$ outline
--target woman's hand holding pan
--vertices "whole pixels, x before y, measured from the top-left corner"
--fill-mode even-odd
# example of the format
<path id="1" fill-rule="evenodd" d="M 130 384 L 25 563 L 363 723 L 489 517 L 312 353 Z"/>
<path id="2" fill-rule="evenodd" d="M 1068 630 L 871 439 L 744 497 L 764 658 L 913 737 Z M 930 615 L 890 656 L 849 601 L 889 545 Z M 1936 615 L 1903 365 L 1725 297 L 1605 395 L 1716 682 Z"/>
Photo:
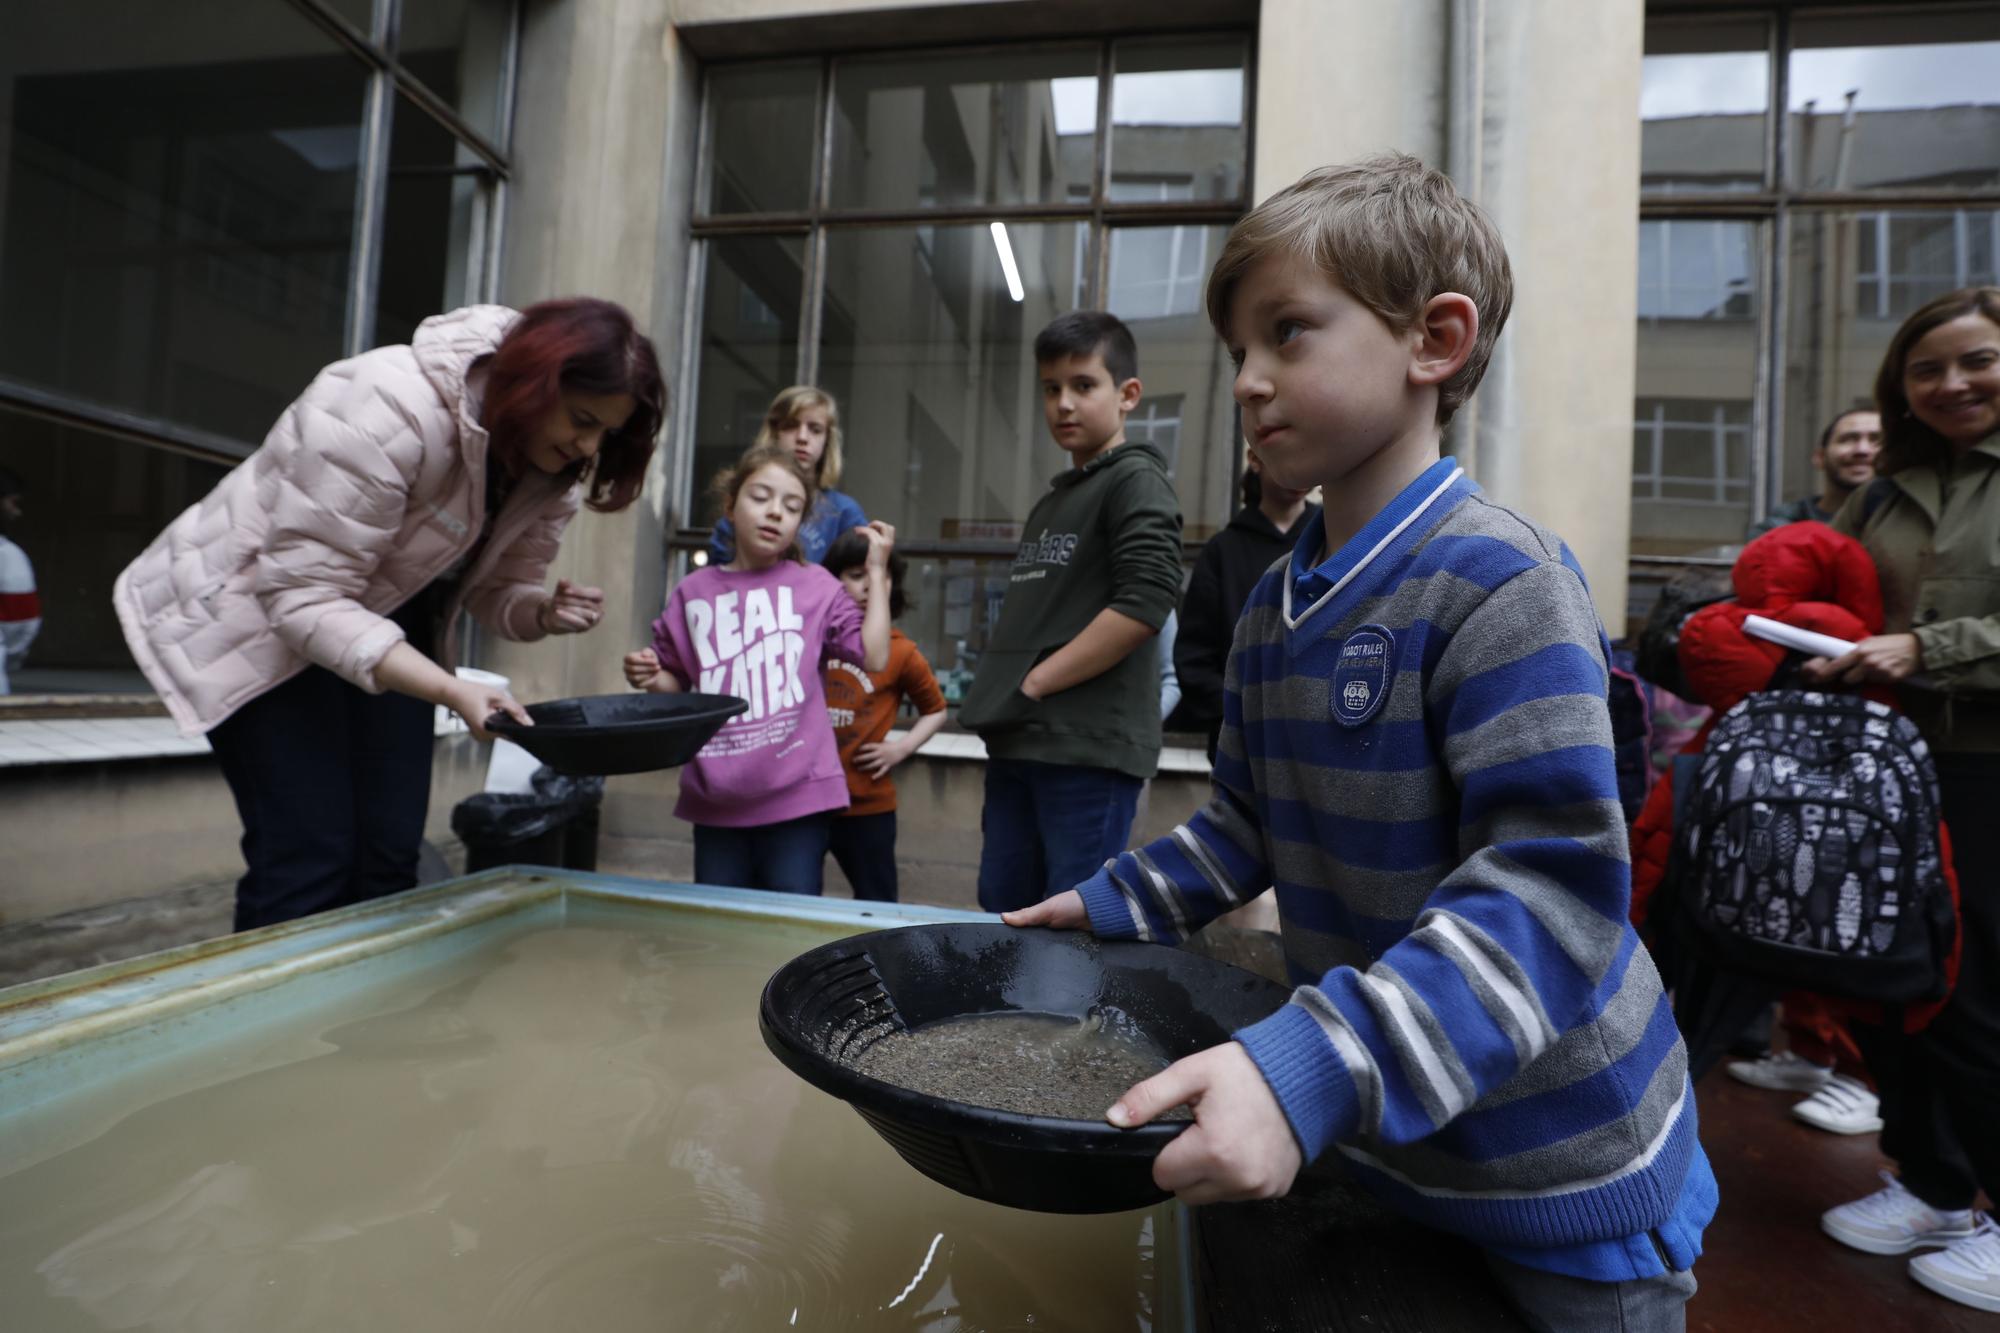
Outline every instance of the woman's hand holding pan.
<path id="1" fill-rule="evenodd" d="M 533 726 L 533 721 L 523 706 L 506 690 L 455 678 L 456 682 L 442 701 L 462 718 L 476 739 L 483 742 L 493 740 L 495 736 L 486 729 L 485 723 L 496 714 L 503 714 L 523 725 Z"/>

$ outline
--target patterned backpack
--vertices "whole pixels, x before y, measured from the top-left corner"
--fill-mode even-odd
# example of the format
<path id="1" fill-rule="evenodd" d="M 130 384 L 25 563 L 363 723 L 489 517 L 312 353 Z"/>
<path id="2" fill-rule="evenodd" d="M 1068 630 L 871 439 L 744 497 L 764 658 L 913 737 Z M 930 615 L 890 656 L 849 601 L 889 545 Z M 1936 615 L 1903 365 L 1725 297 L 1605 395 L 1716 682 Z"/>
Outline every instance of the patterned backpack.
<path id="1" fill-rule="evenodd" d="M 1928 747 L 1909 719 L 1882 704 L 1850 695 L 1779 689 L 1750 695 L 1718 721 L 1686 787 L 1680 790 L 1672 871 L 1699 951 L 1726 970 L 1828 995 L 1890 1003 L 1917 1003 L 1943 995 L 1956 917 L 1940 851 L 1938 782 Z"/>

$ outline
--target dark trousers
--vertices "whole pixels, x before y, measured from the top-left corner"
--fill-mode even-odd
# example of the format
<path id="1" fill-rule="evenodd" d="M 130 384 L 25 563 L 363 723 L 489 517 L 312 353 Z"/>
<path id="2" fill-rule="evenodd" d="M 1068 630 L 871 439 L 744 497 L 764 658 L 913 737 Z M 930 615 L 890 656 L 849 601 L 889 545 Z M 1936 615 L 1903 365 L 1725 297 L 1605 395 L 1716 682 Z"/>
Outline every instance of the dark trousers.
<path id="1" fill-rule="evenodd" d="M 253 700 L 211 731 L 208 738 L 234 796 L 244 828 L 241 844 L 247 870 L 238 885 L 235 927 L 240 932 L 399 892 L 414 885 L 430 791 L 433 745 L 433 705 L 398 693 L 369 694 L 320 667 L 313 667 Z"/>
<path id="2" fill-rule="evenodd" d="M 1657 1277 L 1607 1282 L 1597 1282 L 1518 1265 L 1488 1253 L 1484 1257 L 1512 1307 L 1538 1333 L 1684 1333 L 1685 1307 L 1699 1286 L 1691 1271 L 1669 1271 Z"/>
<path id="3" fill-rule="evenodd" d="M 827 811 L 783 822 L 748 827 L 694 826 L 695 860 L 694 877 L 699 884 L 751 888 L 816 896 L 822 894 L 824 862 L 835 812 Z"/>
<path id="4" fill-rule="evenodd" d="M 1936 1209 L 1953 1211 L 1970 1207 L 1979 1188 L 2000 1203 L 2000 1021 L 2000 818 L 2000 756 L 1937 755 L 1943 814 L 1952 838 L 1961 898 L 1962 957 L 1956 988 L 1946 1008 L 1928 1028 L 1913 1036 L 1878 1028 L 1859 1028 L 1856 1033 L 1878 1088 L 1884 1125 L 1879 1142 L 1884 1154 L 1896 1159 L 1903 1185 Z"/>
<path id="5" fill-rule="evenodd" d="M 876 814 L 839 816 L 832 823 L 829 850 L 852 887 L 856 900 L 898 902 L 896 851 L 897 822 L 895 810 Z"/>
<path id="6" fill-rule="evenodd" d="M 981 908 L 992 913 L 1018 909 L 1073 888 L 1126 848 L 1143 781 L 1106 768 L 989 758 L 986 769 L 982 823 L 983 842 L 978 880 L 978 898 Z"/>

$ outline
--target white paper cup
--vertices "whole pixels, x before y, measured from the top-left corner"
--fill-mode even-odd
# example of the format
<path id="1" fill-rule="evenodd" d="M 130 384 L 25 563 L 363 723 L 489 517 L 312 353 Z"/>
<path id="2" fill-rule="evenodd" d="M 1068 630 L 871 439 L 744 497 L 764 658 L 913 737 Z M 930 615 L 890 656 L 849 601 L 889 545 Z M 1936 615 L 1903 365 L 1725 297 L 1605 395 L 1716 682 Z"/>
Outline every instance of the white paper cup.
<path id="1" fill-rule="evenodd" d="M 510 690 L 511 682 L 509 677 L 495 673 L 467 667 L 458 667 L 455 673 L 460 679 L 497 689 Z M 434 722 L 434 734 L 441 735 L 467 732 L 468 728 L 463 719 L 453 710 L 443 705 L 437 705 Z"/>

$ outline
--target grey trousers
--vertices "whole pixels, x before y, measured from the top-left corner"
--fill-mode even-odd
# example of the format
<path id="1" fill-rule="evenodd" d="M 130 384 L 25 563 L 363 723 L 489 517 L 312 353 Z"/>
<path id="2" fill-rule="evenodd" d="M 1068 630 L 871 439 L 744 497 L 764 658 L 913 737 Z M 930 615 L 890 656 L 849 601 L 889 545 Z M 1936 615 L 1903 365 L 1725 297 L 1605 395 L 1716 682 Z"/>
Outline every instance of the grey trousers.
<path id="1" fill-rule="evenodd" d="M 1486 1261 L 1512 1306 L 1537 1333 L 1685 1333 L 1685 1303 L 1694 1295 L 1698 1285 L 1691 1271 L 1667 1273 L 1659 1277 L 1621 1282 L 1597 1282 L 1520 1266 L 1487 1253 Z"/>

